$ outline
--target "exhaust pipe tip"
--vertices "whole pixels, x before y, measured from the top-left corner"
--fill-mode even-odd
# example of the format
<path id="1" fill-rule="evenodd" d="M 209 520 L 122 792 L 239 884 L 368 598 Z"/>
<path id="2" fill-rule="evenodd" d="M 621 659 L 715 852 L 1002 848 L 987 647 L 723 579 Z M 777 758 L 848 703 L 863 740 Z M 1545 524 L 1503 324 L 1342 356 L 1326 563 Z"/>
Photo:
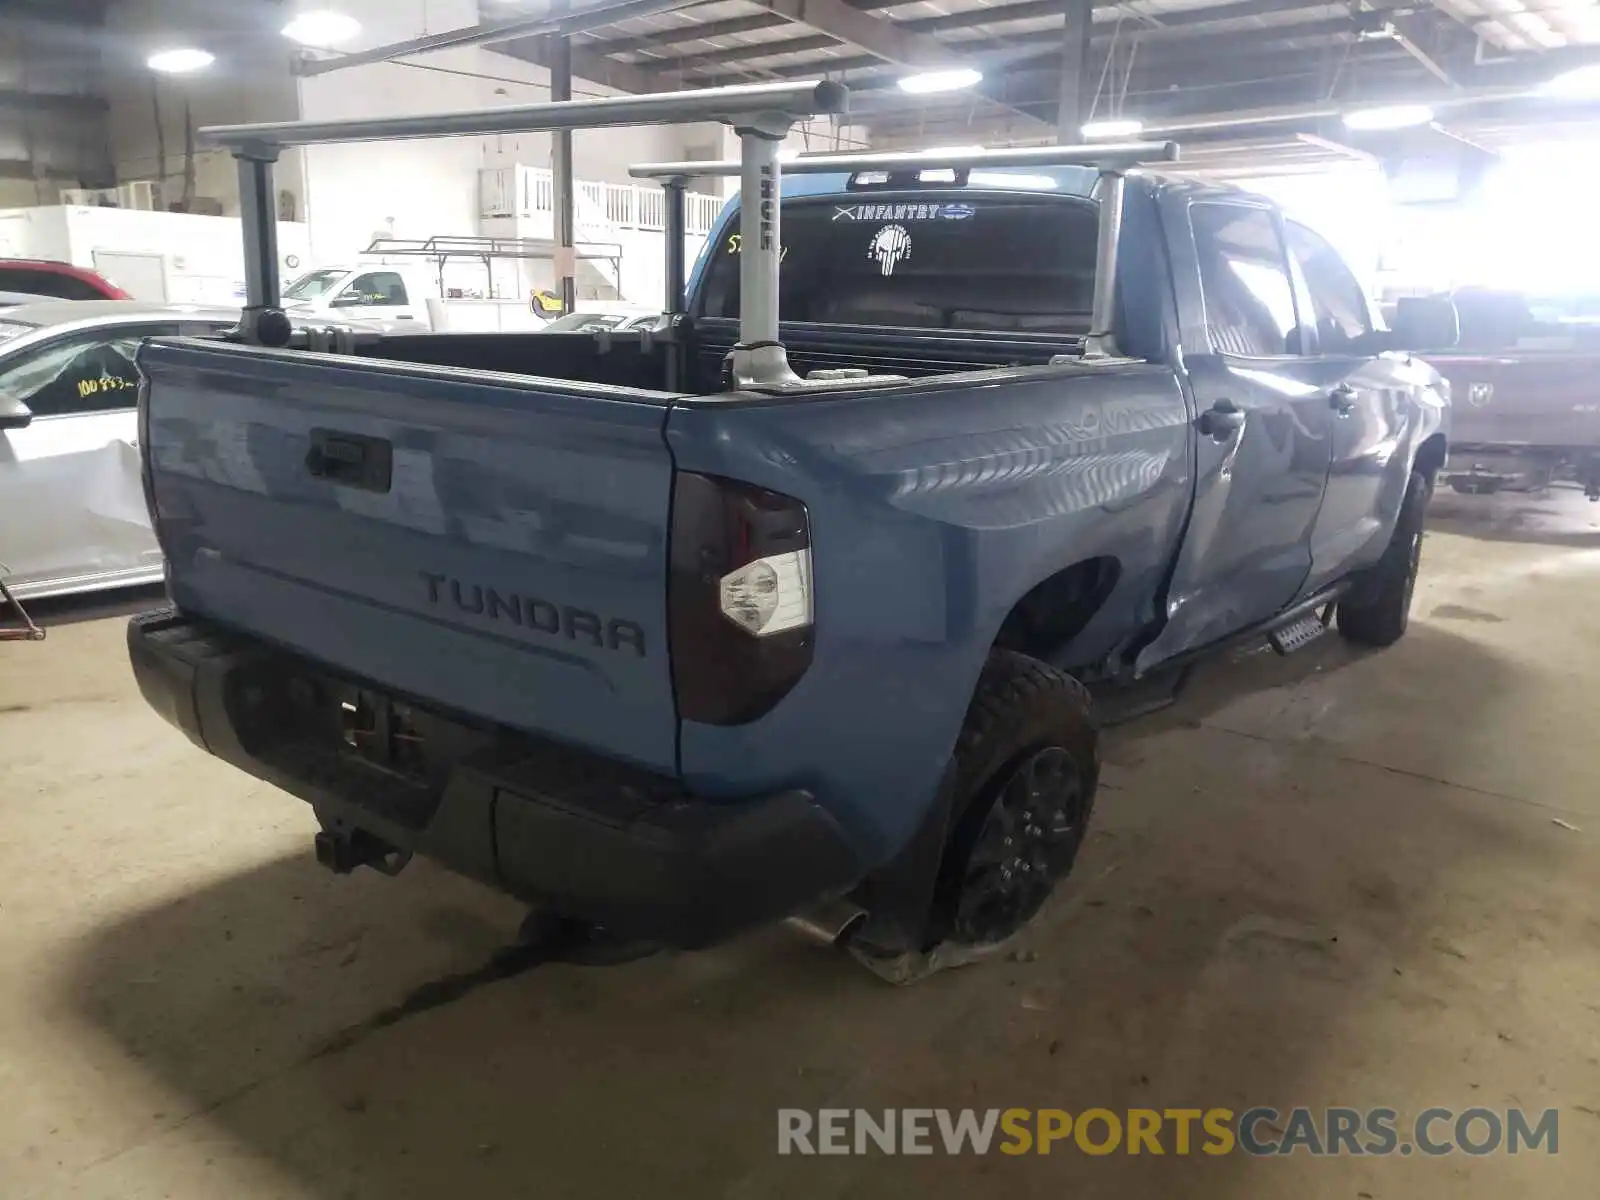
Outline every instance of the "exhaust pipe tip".
<path id="1" fill-rule="evenodd" d="M 867 919 L 868 913 L 864 908 L 842 897 L 824 901 L 788 918 L 785 923 L 803 936 L 819 944 L 830 947 L 842 946 Z"/>

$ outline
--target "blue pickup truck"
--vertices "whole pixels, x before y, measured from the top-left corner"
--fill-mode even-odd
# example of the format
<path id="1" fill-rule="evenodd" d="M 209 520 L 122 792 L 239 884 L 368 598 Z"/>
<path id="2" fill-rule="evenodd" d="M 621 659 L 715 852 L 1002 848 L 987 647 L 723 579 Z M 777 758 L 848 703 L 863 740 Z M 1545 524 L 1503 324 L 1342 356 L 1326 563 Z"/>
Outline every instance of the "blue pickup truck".
<path id="1" fill-rule="evenodd" d="M 741 190 L 680 289 L 669 246 L 669 312 L 655 328 L 621 333 L 311 337 L 281 328 L 265 264 L 252 279 L 252 313 L 229 337 L 151 340 L 139 354 L 145 482 L 173 605 L 131 622 L 131 661 L 148 702 L 207 751 L 311 803 L 326 865 L 395 870 L 416 852 L 625 943 L 701 946 L 759 922 L 799 916 L 887 973 L 1000 945 L 1034 915 L 1072 866 L 1096 800 L 1097 725 L 1086 683 L 1115 685 L 1255 637 L 1288 650 L 1329 626 L 1361 645 L 1387 646 L 1405 633 L 1428 493 L 1446 454 L 1448 396 L 1437 373 L 1404 350 L 1449 339 L 1450 307 L 1419 300 L 1382 329 L 1355 277 L 1325 240 L 1255 196 L 1131 168 L 1173 156 L 1166 145 L 776 161 L 780 120 L 730 118 L 745 144 L 742 165 L 670 164 L 643 171 L 680 190 L 684 175 L 741 171 Z M 373 133 L 350 126 L 215 132 L 258 185 L 273 143 Z M 590 101 L 523 111 L 519 129 L 595 104 Z"/>

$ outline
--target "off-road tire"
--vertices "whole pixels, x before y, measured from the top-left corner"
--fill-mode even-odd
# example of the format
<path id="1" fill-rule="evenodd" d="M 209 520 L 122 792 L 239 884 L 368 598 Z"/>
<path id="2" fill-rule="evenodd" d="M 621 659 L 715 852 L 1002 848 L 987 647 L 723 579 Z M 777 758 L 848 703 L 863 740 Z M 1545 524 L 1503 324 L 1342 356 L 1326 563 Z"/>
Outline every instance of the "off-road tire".
<path id="1" fill-rule="evenodd" d="M 1098 729 L 1089 692 L 1073 677 L 1020 653 L 995 649 L 985 664 L 953 753 L 954 783 L 953 821 L 942 859 L 930 932 L 956 946 L 977 947 L 1002 943 L 1032 918 L 1073 865 L 1092 813 L 1099 772 Z M 984 905 L 981 889 L 995 885 L 1001 866 L 983 867 L 977 860 L 977 852 L 992 853 L 1008 829 L 1016 841 L 1001 852 L 1018 855 L 1006 880 L 1026 880 L 1009 912 Z M 1030 791 L 1043 798 L 1038 808 L 1016 806 L 1019 796 Z M 1061 819 L 1046 828 L 1037 818 L 1058 809 Z M 1019 875 L 1015 868 L 1025 860 L 1029 869 Z"/>
<path id="2" fill-rule="evenodd" d="M 1425 514 L 1432 488 L 1426 475 L 1413 471 L 1389 545 L 1382 556 L 1348 597 L 1340 601 L 1337 608 L 1337 631 L 1350 642 L 1385 648 L 1405 634 L 1420 558 Z"/>

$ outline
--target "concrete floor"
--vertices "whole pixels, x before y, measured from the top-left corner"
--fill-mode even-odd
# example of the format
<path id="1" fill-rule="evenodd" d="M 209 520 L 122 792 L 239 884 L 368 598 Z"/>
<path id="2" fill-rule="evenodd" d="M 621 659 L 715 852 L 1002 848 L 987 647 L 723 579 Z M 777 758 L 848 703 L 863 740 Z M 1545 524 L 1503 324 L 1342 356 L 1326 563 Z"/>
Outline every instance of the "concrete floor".
<path id="1" fill-rule="evenodd" d="M 1600 1164 L 1600 740 L 1593 717 L 1600 652 L 1600 510 L 1570 496 L 1523 500 L 1440 497 L 1409 636 L 1390 652 L 1359 656 L 1331 637 L 1284 661 L 1262 654 L 1204 669 L 1178 707 L 1111 733 L 1096 829 L 1073 878 L 1026 938 L 1034 956 L 950 972 L 911 990 L 888 989 L 846 961 L 773 929 L 717 950 L 600 970 L 550 965 L 498 980 L 474 974 L 517 928 L 516 906 L 423 863 L 398 878 L 332 878 L 311 861 L 309 809 L 208 759 L 143 708 L 124 665 L 122 620 L 61 613 L 47 643 L 0 647 L 0 1198 L 530 1196 L 871 1197 L 964 1195 L 986 1187 L 1010 1196 L 1593 1197 Z M 777 1158 L 777 1107 L 1248 1106 L 1561 1107 L 1560 1154 L 1477 1159 L 1139 1158 Z"/>

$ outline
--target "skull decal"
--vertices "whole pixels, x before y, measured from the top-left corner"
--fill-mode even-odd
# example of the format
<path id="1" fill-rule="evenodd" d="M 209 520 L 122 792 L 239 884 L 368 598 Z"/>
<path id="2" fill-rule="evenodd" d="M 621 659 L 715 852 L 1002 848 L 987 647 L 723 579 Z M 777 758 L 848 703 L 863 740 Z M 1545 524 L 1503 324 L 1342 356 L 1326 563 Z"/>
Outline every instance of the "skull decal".
<path id="1" fill-rule="evenodd" d="M 867 257 L 878 262 L 882 276 L 891 276 L 897 265 L 911 255 L 911 240 L 905 228 L 898 224 L 890 224 L 879 229 L 871 241 Z"/>
<path id="2" fill-rule="evenodd" d="M 1475 408 L 1483 408 L 1493 401 L 1494 389 L 1494 384 L 1486 382 L 1475 382 L 1470 384 L 1468 392 L 1468 399 L 1471 406 Z"/>

